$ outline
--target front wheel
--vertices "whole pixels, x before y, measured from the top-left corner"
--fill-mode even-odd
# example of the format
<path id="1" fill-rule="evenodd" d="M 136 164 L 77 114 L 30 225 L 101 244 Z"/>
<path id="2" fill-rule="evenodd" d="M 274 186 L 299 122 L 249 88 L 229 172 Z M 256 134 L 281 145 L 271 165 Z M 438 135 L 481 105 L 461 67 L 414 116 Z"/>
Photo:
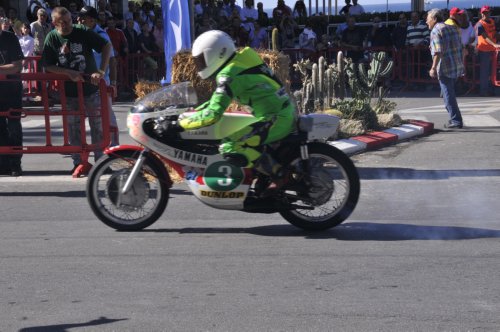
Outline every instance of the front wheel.
<path id="1" fill-rule="evenodd" d="M 309 155 L 309 174 L 298 183 L 302 189 L 297 192 L 299 199 L 296 203 L 306 208 L 279 212 L 283 217 L 293 225 L 306 230 L 325 230 L 336 226 L 343 222 L 353 211 L 358 201 L 360 190 L 359 175 L 351 159 L 341 151 L 327 144 L 314 143 L 308 145 Z M 300 170 L 302 161 L 298 152 L 292 159 L 290 165 L 292 169 Z"/>
<path id="2" fill-rule="evenodd" d="M 129 191 L 125 194 L 121 191 L 136 162 L 140 152 L 132 151 L 127 151 L 120 154 L 114 154 L 103 156 L 92 169 L 87 182 L 86 193 L 89 204 L 96 216 L 104 223 L 113 229 L 128 231 L 140 230 L 151 225 L 161 216 L 167 205 L 169 194 L 168 180 L 165 176 L 165 170 L 151 159 L 146 158 Z"/>

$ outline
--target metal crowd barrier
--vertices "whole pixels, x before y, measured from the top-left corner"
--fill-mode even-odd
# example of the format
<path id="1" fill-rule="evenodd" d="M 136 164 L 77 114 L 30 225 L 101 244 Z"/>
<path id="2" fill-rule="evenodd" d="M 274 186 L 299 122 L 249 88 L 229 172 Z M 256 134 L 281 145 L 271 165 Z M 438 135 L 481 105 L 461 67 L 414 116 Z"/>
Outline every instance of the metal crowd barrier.
<path id="1" fill-rule="evenodd" d="M 149 54 L 141 53 L 137 53 L 129 54 L 120 61 L 118 63 L 118 73 L 122 72 L 123 79 L 118 81 L 118 83 L 131 89 L 138 80 L 147 80 L 158 81 L 162 79 L 165 74 L 166 70 L 165 57 L 163 52 L 158 52 Z M 147 67 L 156 62 L 156 69 L 149 68 Z"/>
<path id="2" fill-rule="evenodd" d="M 496 50 L 493 62 L 492 75 L 491 80 L 492 78 L 492 84 L 495 86 L 500 86 L 500 51 Z"/>
<path id="3" fill-rule="evenodd" d="M 15 81 L 39 82 L 42 100 L 41 106 L 32 106 L 19 109 L 10 109 L 4 112 L 0 112 L 1 117 L 28 119 L 37 118 L 42 119 L 44 135 L 40 135 L 36 138 L 44 138 L 44 143 L 38 145 L 8 146 L 0 146 L 0 154 L 80 154 L 81 162 L 74 172 L 72 177 L 78 177 L 88 173 L 92 166 L 88 161 L 90 152 L 97 150 L 102 150 L 110 144 L 110 122 L 108 98 L 108 88 L 103 78 L 99 84 L 100 108 L 96 114 L 86 115 L 86 110 L 84 105 L 83 82 L 77 82 L 78 100 L 78 110 L 68 109 L 64 83 L 69 80 L 66 75 L 42 73 L 23 73 L 14 75 L 0 75 L 0 81 Z M 102 138 L 102 142 L 87 143 L 88 137 L 86 119 L 93 116 L 102 118 Z M 69 138 L 69 116 L 76 116 L 80 118 L 80 145 L 70 145 Z M 53 86 L 57 82 L 58 89 L 49 96 L 49 86 Z M 54 105 L 49 105 L 49 99 L 56 99 L 58 103 Z M 28 140 L 25 132 L 25 141 L 32 141 L 32 137 Z M 62 125 L 59 129 L 58 125 L 59 119 Z"/>
<path id="4" fill-rule="evenodd" d="M 28 57 L 25 57 L 23 61 L 23 73 L 37 73 L 42 71 L 39 68 L 39 61 L 41 60 L 41 56 L 32 56 Z M 23 86 L 25 90 L 23 94 L 25 98 L 33 98 L 37 97 L 41 98 L 39 90 L 39 84 L 37 81 L 33 81 L 29 81 L 23 82 Z"/>

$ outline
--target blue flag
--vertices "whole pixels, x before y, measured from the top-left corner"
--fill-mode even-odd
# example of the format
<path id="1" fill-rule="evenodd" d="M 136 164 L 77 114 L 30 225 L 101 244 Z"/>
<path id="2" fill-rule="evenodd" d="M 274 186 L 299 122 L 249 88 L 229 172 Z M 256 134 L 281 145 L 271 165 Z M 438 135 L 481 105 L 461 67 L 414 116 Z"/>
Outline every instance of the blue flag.
<path id="1" fill-rule="evenodd" d="M 162 83 L 170 83 L 171 79 L 172 59 L 176 52 L 182 49 L 190 49 L 191 45 L 190 16 L 188 2 L 187 0 L 161 0 L 164 24 L 164 36 L 165 40 L 164 45 L 165 49 L 166 71 L 166 75 Z"/>

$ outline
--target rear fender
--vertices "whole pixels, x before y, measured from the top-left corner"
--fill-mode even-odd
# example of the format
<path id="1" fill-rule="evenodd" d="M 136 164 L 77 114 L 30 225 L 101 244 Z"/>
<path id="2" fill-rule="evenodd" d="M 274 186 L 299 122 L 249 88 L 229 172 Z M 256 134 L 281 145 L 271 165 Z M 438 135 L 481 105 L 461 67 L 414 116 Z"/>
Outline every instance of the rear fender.
<path id="1" fill-rule="evenodd" d="M 143 151 L 145 149 L 141 146 L 133 145 L 118 145 L 120 146 L 109 147 L 104 150 L 105 155 L 115 155 L 123 157 L 129 157 L 135 153 Z M 146 153 L 146 159 L 157 167 L 157 168 L 161 173 L 163 180 L 161 179 L 166 184 L 168 188 L 171 188 L 173 183 L 164 163 L 158 156 L 151 151 Z"/>

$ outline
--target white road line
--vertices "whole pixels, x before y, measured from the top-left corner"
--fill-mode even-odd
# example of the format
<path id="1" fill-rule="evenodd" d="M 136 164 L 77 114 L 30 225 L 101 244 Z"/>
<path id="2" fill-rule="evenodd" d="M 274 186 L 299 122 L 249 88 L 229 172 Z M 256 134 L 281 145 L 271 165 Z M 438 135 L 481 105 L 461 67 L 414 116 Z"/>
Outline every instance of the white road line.
<path id="1" fill-rule="evenodd" d="M 465 126 L 468 127 L 500 127 L 500 121 L 499 121 L 492 117 L 488 115 L 463 115 L 463 121 Z"/>
<path id="2" fill-rule="evenodd" d="M 497 100 L 486 100 L 483 101 L 459 102 L 459 107 L 462 112 L 474 112 L 489 113 L 499 111 L 500 107 Z M 441 111 L 446 111 L 443 103 L 436 105 L 421 107 L 404 109 L 396 111 L 399 113 L 415 113 L 413 112 L 422 113 L 433 113 Z"/>
<path id="3" fill-rule="evenodd" d="M 67 175 L 55 175 L 35 176 L 25 175 L 18 177 L 0 176 L 0 185 L 11 183 L 61 183 L 80 184 L 85 186 L 86 182 L 88 178 L 86 177 L 78 178 L 74 178 L 69 174 Z"/>

